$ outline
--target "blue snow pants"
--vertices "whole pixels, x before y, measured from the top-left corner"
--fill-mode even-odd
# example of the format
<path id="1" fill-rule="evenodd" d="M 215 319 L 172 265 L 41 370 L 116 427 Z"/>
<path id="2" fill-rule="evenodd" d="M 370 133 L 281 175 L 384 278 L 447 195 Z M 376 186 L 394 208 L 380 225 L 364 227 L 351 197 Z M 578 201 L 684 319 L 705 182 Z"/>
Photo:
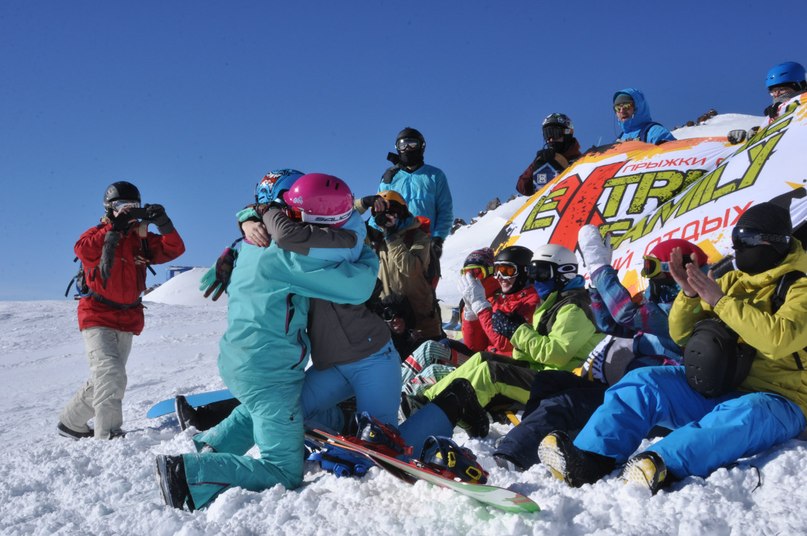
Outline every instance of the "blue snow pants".
<path id="1" fill-rule="evenodd" d="M 619 463 L 625 463 L 654 425 L 660 425 L 674 431 L 647 449 L 660 455 L 672 475 L 680 479 L 692 475 L 705 477 L 718 468 L 759 453 L 799 435 L 807 425 L 804 414 L 796 404 L 777 394 L 758 392 L 733 392 L 718 398 L 705 398 L 690 388 L 687 382 L 683 366 L 644 367 L 632 371 L 606 391 L 603 405 L 596 410 L 574 442 L 577 448 L 614 458 Z"/>
<path id="2" fill-rule="evenodd" d="M 508 432 L 499 444 L 494 454 L 503 455 L 525 469 L 539 462 L 537 449 L 541 440 L 552 431 L 559 430 L 567 432 L 571 437 L 575 437 L 598 407 L 602 404 L 607 386 L 600 382 L 591 381 L 568 371 L 549 370 L 538 372 L 531 388 L 530 398 L 525 408 L 521 423 Z"/>
<path id="3" fill-rule="evenodd" d="M 336 404 L 355 395 L 357 400 L 357 412 L 366 411 L 383 422 L 395 425 L 400 401 L 401 380 L 399 355 L 390 341 L 374 354 L 355 362 L 335 366 L 320 371 L 310 367 L 306 372 L 302 388 L 301 403 L 304 423 L 308 427 L 327 428 L 340 433 L 344 424 L 344 417 Z M 255 444 L 252 417 L 243 404 L 234 409 L 226 419 L 213 428 L 196 435 L 193 439 L 198 450 L 206 444 L 214 448 L 216 452 L 243 455 Z M 300 459 L 304 456 L 301 450 Z"/>

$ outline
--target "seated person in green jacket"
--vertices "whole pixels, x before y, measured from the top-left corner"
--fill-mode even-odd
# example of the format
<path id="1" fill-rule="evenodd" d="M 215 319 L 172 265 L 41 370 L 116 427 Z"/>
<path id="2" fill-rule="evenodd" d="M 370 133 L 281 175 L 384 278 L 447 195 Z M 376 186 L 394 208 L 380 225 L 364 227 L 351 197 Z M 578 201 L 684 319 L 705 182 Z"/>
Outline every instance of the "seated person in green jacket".
<path id="1" fill-rule="evenodd" d="M 572 370 L 580 366 L 603 336 L 597 331 L 590 305 L 591 301 L 582 276 L 578 275 L 578 263 L 574 253 L 562 246 L 549 244 L 535 250 L 529 273 L 543 302 L 535 311 L 531 326 L 518 315 L 494 314 L 494 330 L 510 339 L 513 345 L 513 358 L 504 358 L 485 352 L 478 353 L 424 393 L 427 404 L 401 425 L 400 432 L 409 445 L 421 445 L 428 435 L 451 436 L 455 424 L 461 421 L 472 437 L 485 437 L 489 430 L 489 419 L 483 408 L 496 397 L 523 404 L 528 401 L 531 385 L 537 372 L 544 370 Z"/>

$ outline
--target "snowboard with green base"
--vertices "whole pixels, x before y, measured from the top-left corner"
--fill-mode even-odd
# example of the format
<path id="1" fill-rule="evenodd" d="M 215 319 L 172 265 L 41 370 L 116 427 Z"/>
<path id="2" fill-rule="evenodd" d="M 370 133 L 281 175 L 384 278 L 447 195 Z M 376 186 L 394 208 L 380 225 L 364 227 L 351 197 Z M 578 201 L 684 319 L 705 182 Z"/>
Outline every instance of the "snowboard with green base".
<path id="1" fill-rule="evenodd" d="M 337 446 L 365 456 L 379 467 L 396 477 L 408 483 L 413 483 L 420 479 L 435 485 L 449 489 L 476 500 L 481 503 L 507 512 L 518 513 L 531 513 L 540 511 L 539 505 L 526 496 L 508 489 L 490 485 L 470 483 L 453 480 L 440 475 L 415 458 L 404 461 L 355 443 L 345 437 L 331 434 L 320 430 L 308 430 L 305 435 L 314 441 Z"/>

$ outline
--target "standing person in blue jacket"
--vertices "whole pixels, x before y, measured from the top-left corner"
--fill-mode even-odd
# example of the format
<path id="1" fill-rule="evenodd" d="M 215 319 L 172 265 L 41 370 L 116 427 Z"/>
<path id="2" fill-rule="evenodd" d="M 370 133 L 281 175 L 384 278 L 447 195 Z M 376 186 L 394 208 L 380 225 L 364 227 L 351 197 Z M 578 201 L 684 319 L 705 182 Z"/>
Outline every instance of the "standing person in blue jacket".
<path id="1" fill-rule="evenodd" d="M 378 259 L 369 247 L 363 247 L 354 255 L 355 233 L 348 233 L 353 238 L 341 259 L 335 257 L 333 248 L 325 250 L 325 258 L 319 258 L 313 248 L 305 255 L 282 249 L 273 241 L 267 248 L 244 243 L 229 282 L 228 327 L 220 342 L 219 369 L 222 379 L 249 415 L 252 435 L 261 456 L 257 458 L 230 453 L 208 452 L 178 456 L 157 456 L 157 466 L 161 490 L 166 503 L 177 508 L 195 509 L 206 505 L 232 485 L 259 492 L 277 484 L 293 490 L 303 482 L 303 411 L 300 403 L 310 342 L 307 330 L 310 298 L 319 298 L 340 303 L 362 304 L 371 296 L 378 270 Z M 353 208 L 353 196 L 348 186 L 336 177 L 320 174 L 309 174 L 301 177 L 283 197 L 290 215 L 307 223 L 317 223 L 339 227 L 350 219 Z M 271 209 L 263 213 L 263 222 L 270 230 L 273 225 Z"/>
<path id="2" fill-rule="evenodd" d="M 432 249 L 437 262 L 442 254 L 443 242 L 450 233 L 453 222 L 453 201 L 445 173 L 437 167 L 425 164 L 424 159 L 426 144 L 424 136 L 416 129 L 407 126 L 397 135 L 395 145 L 397 153 L 389 153 L 388 158 L 394 165 L 386 170 L 381 180 L 378 191 L 394 190 L 400 194 L 406 202 L 409 211 L 415 216 L 424 216 L 430 220 L 431 228 Z M 439 277 L 439 263 L 434 272 Z"/>
<path id="3" fill-rule="evenodd" d="M 642 274 L 649 282 L 642 301 L 637 303 L 620 281 L 617 272 L 611 265 L 612 250 L 603 240 L 596 225 L 585 225 L 579 231 L 579 244 L 590 275 L 591 306 L 598 329 L 607 335 L 591 353 L 579 375 L 565 371 L 542 371 L 536 376 L 522 422 L 507 434 L 493 455 L 499 465 L 511 469 L 524 470 L 539 462 L 537 446 L 546 435 L 556 430 L 562 430 L 574 437 L 603 402 L 606 389 L 617 382 L 627 371 L 644 366 L 680 363 L 682 351 L 669 334 L 668 313 L 680 289 L 670 275 L 670 256 L 673 248 L 681 248 L 686 263 L 696 261 L 700 267 L 706 264 L 707 257 L 701 249 L 688 241 L 673 239 L 660 242 L 645 256 Z"/>
<path id="4" fill-rule="evenodd" d="M 658 145 L 668 141 L 675 141 L 674 137 L 667 128 L 652 120 L 649 107 L 642 92 L 633 88 L 626 88 L 615 93 L 613 99 L 613 104 L 617 121 L 623 131 L 617 139 L 617 142 L 635 140 Z"/>

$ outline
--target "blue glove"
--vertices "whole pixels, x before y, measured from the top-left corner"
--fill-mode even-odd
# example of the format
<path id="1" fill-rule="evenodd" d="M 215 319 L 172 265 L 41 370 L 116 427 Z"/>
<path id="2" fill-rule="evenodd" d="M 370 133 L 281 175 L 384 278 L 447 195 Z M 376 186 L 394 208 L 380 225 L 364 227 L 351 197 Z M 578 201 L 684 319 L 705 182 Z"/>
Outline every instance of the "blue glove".
<path id="1" fill-rule="evenodd" d="M 500 335 L 505 337 L 510 340 L 518 327 L 526 323 L 526 321 L 519 313 L 504 313 L 500 311 L 497 311 L 492 314 L 492 320 L 493 330 Z"/>

